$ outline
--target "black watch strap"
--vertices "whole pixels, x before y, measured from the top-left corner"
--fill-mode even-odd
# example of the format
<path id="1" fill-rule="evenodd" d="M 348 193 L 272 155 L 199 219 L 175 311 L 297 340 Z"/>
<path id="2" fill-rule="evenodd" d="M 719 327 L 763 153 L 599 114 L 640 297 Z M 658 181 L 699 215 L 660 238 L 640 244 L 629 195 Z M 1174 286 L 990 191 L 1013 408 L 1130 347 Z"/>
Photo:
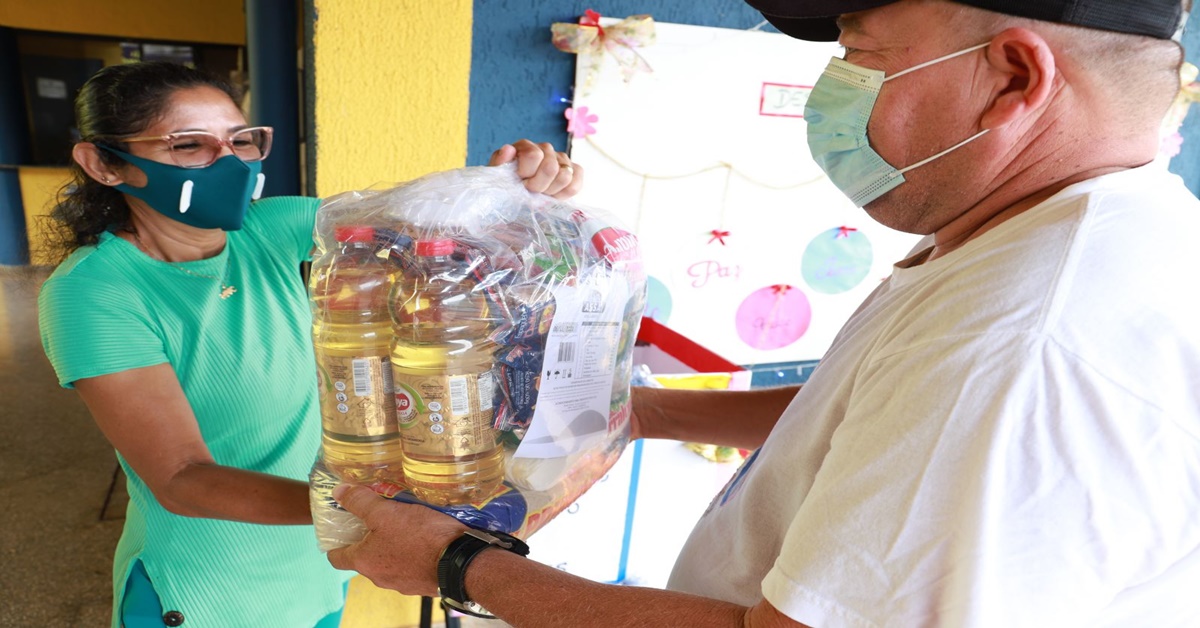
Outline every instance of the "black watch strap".
<path id="1" fill-rule="evenodd" d="M 480 617 L 494 617 L 482 607 L 471 601 L 465 589 L 466 568 L 484 550 L 495 547 L 523 556 L 529 555 L 529 548 L 527 544 L 513 536 L 500 532 L 488 532 L 472 529 L 468 529 L 445 548 L 438 562 L 437 571 L 439 591 L 444 603 L 454 609 L 467 614 Z"/>

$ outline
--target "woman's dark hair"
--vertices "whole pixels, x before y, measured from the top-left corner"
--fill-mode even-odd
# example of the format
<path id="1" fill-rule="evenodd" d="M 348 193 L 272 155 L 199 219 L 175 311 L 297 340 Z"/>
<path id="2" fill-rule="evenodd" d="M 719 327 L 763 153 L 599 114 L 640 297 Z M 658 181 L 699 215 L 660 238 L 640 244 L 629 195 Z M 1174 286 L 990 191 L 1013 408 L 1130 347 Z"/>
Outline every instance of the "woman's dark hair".
<path id="1" fill-rule="evenodd" d="M 145 62 L 106 67 L 95 74 L 82 86 L 74 102 L 75 120 L 81 142 L 91 142 L 125 151 L 127 147 L 118 138 L 137 135 L 165 114 L 171 97 L 177 90 L 205 86 L 222 90 L 237 104 L 240 96 L 228 83 L 203 71 L 168 62 Z M 129 209 L 121 192 L 90 178 L 77 162 L 70 167 L 72 179 L 58 191 L 57 203 L 45 225 L 52 259 L 62 260 L 79 247 L 97 243 L 101 233 L 114 227 L 126 225 L 129 219 Z M 124 162 L 116 155 L 102 149 L 99 153 L 102 161 L 115 166 Z"/>

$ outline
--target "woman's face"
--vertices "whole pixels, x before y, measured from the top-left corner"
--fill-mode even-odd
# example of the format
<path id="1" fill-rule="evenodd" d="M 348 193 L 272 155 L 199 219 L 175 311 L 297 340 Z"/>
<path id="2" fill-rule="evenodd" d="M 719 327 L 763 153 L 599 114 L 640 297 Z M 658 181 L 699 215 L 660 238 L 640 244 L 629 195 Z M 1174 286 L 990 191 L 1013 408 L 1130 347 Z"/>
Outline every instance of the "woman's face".
<path id="1" fill-rule="evenodd" d="M 176 90 L 169 98 L 164 113 L 141 131 L 138 136 L 160 136 L 183 131 L 205 131 L 225 139 L 234 132 L 249 125 L 240 110 L 225 92 L 210 86 L 198 86 Z M 129 154 L 175 166 L 166 141 L 149 141 L 145 142 L 132 142 L 127 145 Z M 133 165 L 126 165 L 123 174 L 125 181 L 137 188 L 146 185 L 145 175 Z M 221 157 L 231 153 L 227 147 L 223 147 Z"/>

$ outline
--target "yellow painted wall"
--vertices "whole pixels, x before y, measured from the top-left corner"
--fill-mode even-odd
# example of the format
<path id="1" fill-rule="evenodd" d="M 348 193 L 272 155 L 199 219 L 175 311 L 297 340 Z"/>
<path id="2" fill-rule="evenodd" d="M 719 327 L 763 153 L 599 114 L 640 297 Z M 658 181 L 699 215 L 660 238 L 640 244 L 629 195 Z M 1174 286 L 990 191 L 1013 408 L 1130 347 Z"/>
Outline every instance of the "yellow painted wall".
<path id="1" fill-rule="evenodd" d="M 201 43 L 244 45 L 246 28 L 243 0 L 1 0 L 0 5 L 0 25 L 41 31 Z"/>
<path id="2" fill-rule="evenodd" d="M 315 80 L 316 188 L 319 197 L 378 184 L 405 181 L 436 170 L 462 167 L 466 161 L 472 9 L 472 0 L 314 0 L 317 16 L 314 24 L 313 59 Z"/>
<path id="3" fill-rule="evenodd" d="M 58 261 L 48 258 L 43 250 L 45 239 L 39 229 L 42 217 L 48 214 L 54 204 L 58 190 L 71 178 L 69 168 L 26 166 L 22 166 L 17 169 L 26 223 L 26 228 L 30 249 L 30 264 L 35 265 L 47 265 Z"/>
<path id="4" fill-rule="evenodd" d="M 316 16 L 313 26 L 313 51 L 316 192 L 320 196 L 411 179 L 433 171 L 462 167 L 466 161 L 472 21 L 472 0 L 313 0 Z M 394 628 L 416 625 L 419 619 L 419 599 L 379 589 L 360 576 L 352 580 L 342 624 L 342 628 Z"/>

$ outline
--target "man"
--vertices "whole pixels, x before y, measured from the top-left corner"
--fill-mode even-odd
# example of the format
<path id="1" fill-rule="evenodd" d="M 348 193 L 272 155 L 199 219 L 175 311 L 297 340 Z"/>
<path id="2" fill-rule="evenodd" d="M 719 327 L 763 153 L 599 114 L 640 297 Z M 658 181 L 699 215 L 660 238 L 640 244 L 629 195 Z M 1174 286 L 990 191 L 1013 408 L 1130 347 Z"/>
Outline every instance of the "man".
<path id="1" fill-rule="evenodd" d="M 1172 39 L 1182 12 L 1176 0 L 841 0 L 748 0 L 786 33 L 814 39 L 839 37 L 847 52 L 817 81 L 806 113 L 811 151 L 835 184 L 883 225 L 928 236 L 848 321 L 809 382 L 783 411 L 779 391 L 707 394 L 641 391 L 635 401 L 636 434 L 760 447 L 701 519 L 680 556 L 667 591 L 594 584 L 494 548 L 480 552 L 465 570 L 444 561 L 443 584 L 517 626 L 1145 626 L 1185 626 L 1200 622 L 1200 392 L 1200 301 L 1193 288 L 1200 265 L 1200 204 L 1156 158 L 1160 121 L 1177 90 L 1181 52 Z M 460 524 L 420 508 L 393 504 L 357 487 L 338 494 L 374 530 L 363 543 L 330 553 L 330 561 L 409 594 L 434 595 L 442 550 L 462 534 Z M 458 542 L 447 561 L 462 563 Z"/>

